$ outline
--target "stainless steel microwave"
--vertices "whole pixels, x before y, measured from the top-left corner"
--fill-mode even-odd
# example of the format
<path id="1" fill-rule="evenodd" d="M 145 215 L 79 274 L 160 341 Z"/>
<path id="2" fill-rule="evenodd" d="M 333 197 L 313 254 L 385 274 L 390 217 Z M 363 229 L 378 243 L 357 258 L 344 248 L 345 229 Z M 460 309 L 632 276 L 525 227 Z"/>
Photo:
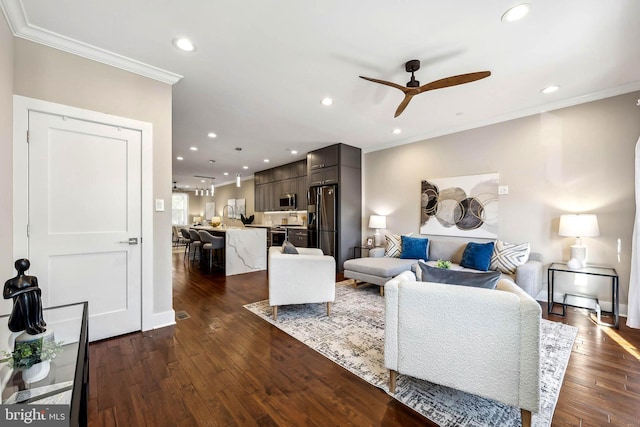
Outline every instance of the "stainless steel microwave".
<path id="1" fill-rule="evenodd" d="M 290 194 L 286 194 L 282 195 L 279 199 L 279 206 L 280 210 L 295 210 L 296 208 L 296 194 L 292 193 Z"/>

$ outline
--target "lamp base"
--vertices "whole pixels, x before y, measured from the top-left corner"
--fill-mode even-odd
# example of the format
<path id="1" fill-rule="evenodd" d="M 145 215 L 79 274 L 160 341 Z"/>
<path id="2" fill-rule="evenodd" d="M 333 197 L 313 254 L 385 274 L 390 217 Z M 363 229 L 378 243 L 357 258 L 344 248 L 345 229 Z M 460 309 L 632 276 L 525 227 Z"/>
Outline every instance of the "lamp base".
<path id="1" fill-rule="evenodd" d="M 375 247 L 379 247 L 382 246 L 383 239 L 384 241 L 383 235 L 379 234 L 378 230 L 376 230 L 376 232 L 374 235 L 374 243 Z"/>
<path id="2" fill-rule="evenodd" d="M 569 268 L 576 269 L 583 269 L 586 265 L 586 260 L 587 250 L 585 246 L 579 245 L 572 245 L 570 248 L 570 260 L 567 264 Z M 568 264 L 571 263 L 572 265 Z"/>
<path id="3" fill-rule="evenodd" d="M 584 266 L 582 262 L 575 258 L 571 258 L 567 263 L 567 267 L 573 270 L 579 270 L 584 268 Z"/>

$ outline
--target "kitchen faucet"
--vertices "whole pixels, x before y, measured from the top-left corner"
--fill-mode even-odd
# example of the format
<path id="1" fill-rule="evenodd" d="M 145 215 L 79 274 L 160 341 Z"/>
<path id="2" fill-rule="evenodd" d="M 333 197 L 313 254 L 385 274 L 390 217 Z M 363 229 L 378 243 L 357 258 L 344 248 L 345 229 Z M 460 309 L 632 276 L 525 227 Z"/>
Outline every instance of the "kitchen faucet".
<path id="1" fill-rule="evenodd" d="M 232 205 L 230 205 L 228 204 L 223 207 L 222 213 L 223 219 L 224 217 L 225 208 L 230 208 L 231 212 L 231 217 L 228 216 L 229 211 L 227 209 L 227 218 L 231 218 L 230 219 L 235 216 L 234 209 Z"/>

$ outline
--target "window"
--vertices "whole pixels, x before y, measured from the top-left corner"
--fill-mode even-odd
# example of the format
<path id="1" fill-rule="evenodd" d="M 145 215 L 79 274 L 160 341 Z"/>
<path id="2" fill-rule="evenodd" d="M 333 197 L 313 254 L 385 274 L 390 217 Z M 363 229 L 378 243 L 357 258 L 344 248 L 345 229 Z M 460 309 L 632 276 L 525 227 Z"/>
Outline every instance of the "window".
<path id="1" fill-rule="evenodd" d="M 172 193 L 172 225 L 188 225 L 188 203 L 189 199 L 188 197 L 188 193 Z"/>

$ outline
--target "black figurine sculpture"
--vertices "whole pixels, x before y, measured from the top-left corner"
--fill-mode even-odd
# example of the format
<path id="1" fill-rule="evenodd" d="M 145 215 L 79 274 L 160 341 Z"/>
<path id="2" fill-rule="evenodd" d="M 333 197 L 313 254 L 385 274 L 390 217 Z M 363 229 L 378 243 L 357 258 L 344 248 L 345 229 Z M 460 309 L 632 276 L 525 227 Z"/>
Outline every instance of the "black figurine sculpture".
<path id="1" fill-rule="evenodd" d="M 20 259 L 15 262 L 15 267 L 18 272 L 17 276 L 6 281 L 4 287 L 3 295 L 4 299 L 8 299 L 13 298 L 13 309 L 9 319 L 8 325 L 10 330 L 14 332 L 19 332 L 24 330 L 31 335 L 36 335 L 46 331 L 46 324 L 43 318 L 41 296 L 41 291 L 38 286 L 37 277 L 25 275 L 25 271 L 29 269 L 30 263 L 28 259 Z"/>

